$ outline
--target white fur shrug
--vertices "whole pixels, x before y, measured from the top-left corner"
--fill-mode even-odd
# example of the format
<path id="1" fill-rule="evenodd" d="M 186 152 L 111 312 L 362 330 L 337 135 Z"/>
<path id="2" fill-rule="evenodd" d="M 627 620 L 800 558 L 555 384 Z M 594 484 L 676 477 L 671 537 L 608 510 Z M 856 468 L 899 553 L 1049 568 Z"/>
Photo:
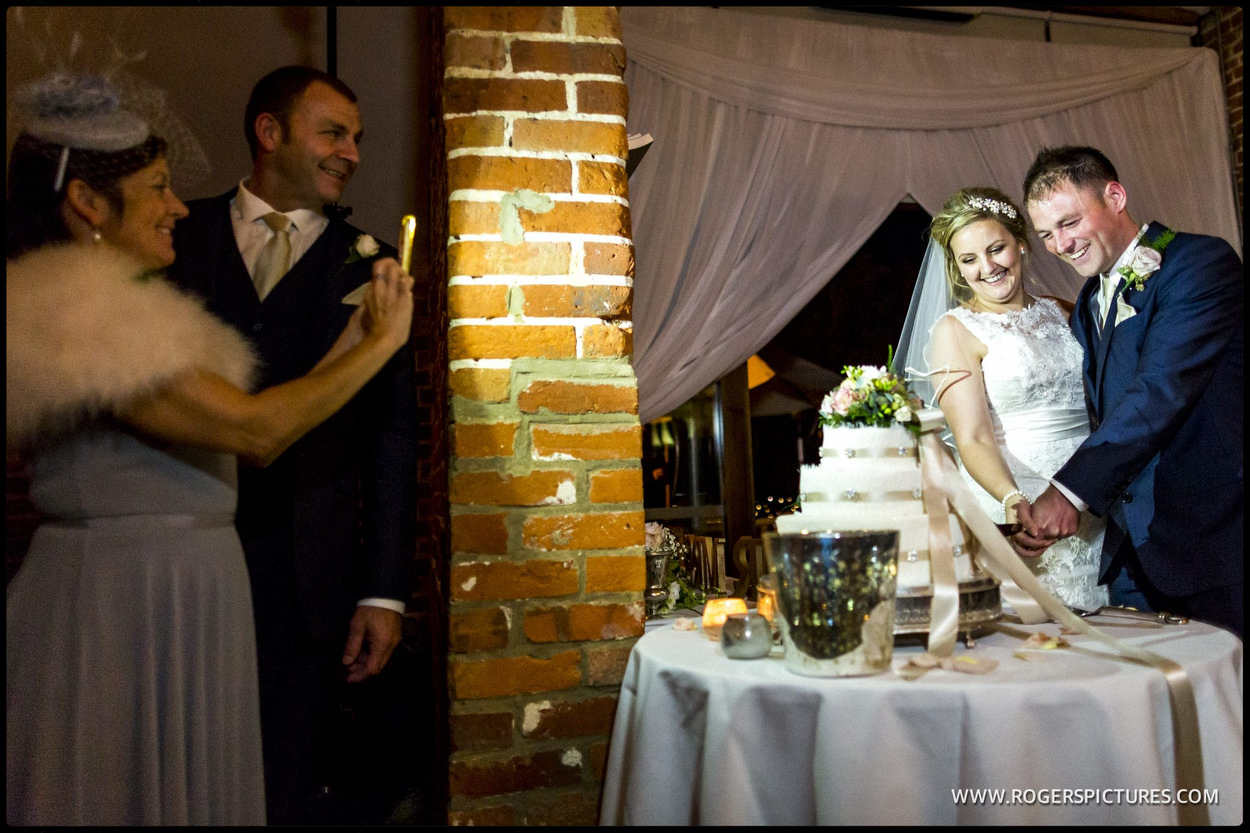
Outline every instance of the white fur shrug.
<path id="1" fill-rule="evenodd" d="M 71 244 L 43 248 L 6 263 L 6 441 L 9 449 L 29 445 L 37 439 L 64 434 L 88 418 L 109 412 L 194 368 L 213 372 L 243 389 L 250 385 L 256 364 L 255 352 L 241 335 L 208 312 L 200 302 L 159 278 L 139 279 L 141 268 L 121 253 L 106 247 Z"/>

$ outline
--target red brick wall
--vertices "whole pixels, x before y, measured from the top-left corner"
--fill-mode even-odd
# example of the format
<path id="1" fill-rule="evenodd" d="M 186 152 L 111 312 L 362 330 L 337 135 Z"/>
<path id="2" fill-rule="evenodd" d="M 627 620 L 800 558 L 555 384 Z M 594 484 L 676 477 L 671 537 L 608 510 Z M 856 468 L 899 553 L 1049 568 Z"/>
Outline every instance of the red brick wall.
<path id="1" fill-rule="evenodd" d="M 596 822 L 606 747 L 626 659 L 643 626 L 643 522 L 637 387 L 630 360 L 633 256 L 625 175 L 627 94 L 622 77 L 625 59 L 615 7 L 448 7 L 445 12 L 443 103 L 447 154 L 449 241 L 447 251 L 451 436 L 448 667 L 451 733 L 449 822 L 456 824 L 592 824 Z"/>
<path id="2" fill-rule="evenodd" d="M 1198 42 L 1202 45 L 1216 50 L 1220 57 L 1230 126 L 1230 137 L 1239 217 L 1244 218 L 1244 165 L 1243 160 L 1244 138 L 1243 85 L 1243 11 L 1241 7 L 1213 7 L 1211 11 L 1200 20 Z"/>

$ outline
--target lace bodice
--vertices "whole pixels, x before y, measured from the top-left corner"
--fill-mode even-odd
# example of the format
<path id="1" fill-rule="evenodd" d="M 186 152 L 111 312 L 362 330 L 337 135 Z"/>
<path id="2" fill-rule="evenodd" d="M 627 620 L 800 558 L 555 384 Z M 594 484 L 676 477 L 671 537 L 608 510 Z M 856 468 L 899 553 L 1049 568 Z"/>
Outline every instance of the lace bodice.
<path id="1" fill-rule="evenodd" d="M 1081 376 L 1082 349 L 1073 336 L 1063 312 L 1052 299 L 1039 299 L 1022 311 L 997 314 L 973 312 L 962 307 L 946 313 L 962 323 L 989 350 L 982 362 L 986 390 L 992 409 L 1000 415 L 1023 410 L 1034 410 L 1041 407 L 1084 409 L 1085 405 Z"/>
<path id="2" fill-rule="evenodd" d="M 988 350 L 981 363 L 985 389 L 1002 454 L 1020 488 L 1033 501 L 1049 484 L 1048 478 L 1063 465 L 1089 433 L 1081 371 L 1083 355 L 1057 302 L 1040 298 L 1023 311 L 1003 313 L 977 313 L 960 307 L 946 313 L 962 323 Z M 1038 558 L 1024 560 L 1048 589 L 1067 604 L 1092 607 L 1107 603 L 1107 588 L 1096 586 L 1105 522 L 1083 512 L 1078 533 L 1055 544 Z M 1001 504 L 978 485 L 961 465 L 961 470 L 986 513 L 999 523 L 1005 519 Z"/>

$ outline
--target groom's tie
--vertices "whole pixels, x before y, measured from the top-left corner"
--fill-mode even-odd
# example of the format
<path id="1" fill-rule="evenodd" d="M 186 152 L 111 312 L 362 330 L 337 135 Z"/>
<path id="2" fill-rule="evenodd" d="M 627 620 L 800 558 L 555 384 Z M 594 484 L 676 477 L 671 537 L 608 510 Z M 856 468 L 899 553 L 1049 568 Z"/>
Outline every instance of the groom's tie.
<path id="1" fill-rule="evenodd" d="M 1115 305 L 1113 301 L 1117 289 L 1122 278 L 1112 275 L 1102 275 L 1100 279 L 1101 283 L 1101 290 L 1099 298 L 1100 323 L 1099 330 L 1100 334 L 1109 326 L 1114 327 L 1115 321 Z"/>

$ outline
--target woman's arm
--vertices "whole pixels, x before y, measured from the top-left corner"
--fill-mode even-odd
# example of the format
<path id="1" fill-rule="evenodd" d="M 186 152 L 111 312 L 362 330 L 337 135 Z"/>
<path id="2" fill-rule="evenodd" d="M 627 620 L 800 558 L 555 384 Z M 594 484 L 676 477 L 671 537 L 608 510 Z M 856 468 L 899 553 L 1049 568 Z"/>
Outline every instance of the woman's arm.
<path id="1" fill-rule="evenodd" d="M 185 374 L 151 395 L 134 402 L 117 414 L 124 422 L 145 433 L 167 441 L 206 447 L 237 454 L 244 462 L 265 467 L 299 438 L 341 408 L 378 372 L 409 337 L 412 314 L 412 279 L 401 271 L 396 261 L 388 260 L 375 265 L 375 277 L 363 303 L 325 358 L 304 376 L 250 395 L 216 376 L 201 372 Z"/>
<path id="2" fill-rule="evenodd" d="M 986 347 L 968 331 L 964 325 L 950 315 L 940 319 L 934 328 L 930 344 L 932 368 L 949 368 L 948 382 L 939 391 L 937 404 L 943 412 L 953 435 L 963 464 L 975 481 L 992 496 L 999 501 L 1019 489 L 996 441 L 982 374 L 981 361 L 986 353 Z M 1008 502 L 1007 523 L 1015 522 L 1014 504 L 1021 499 L 1016 497 Z"/>

